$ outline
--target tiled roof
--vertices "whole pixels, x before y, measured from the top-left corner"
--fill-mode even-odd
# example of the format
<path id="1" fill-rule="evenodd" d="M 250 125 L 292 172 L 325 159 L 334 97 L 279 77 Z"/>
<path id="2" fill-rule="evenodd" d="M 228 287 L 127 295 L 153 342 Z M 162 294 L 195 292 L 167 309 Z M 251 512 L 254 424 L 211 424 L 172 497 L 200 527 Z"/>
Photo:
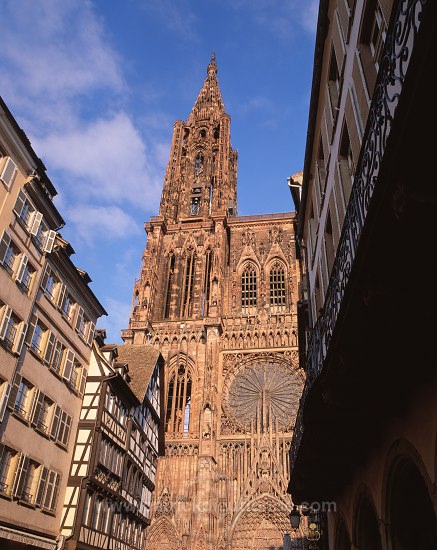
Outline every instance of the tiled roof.
<path id="1" fill-rule="evenodd" d="M 148 345 L 135 345 L 126 344 L 122 345 L 117 345 L 118 355 L 117 363 L 127 363 L 129 368 L 129 374 L 131 378 L 130 386 L 133 392 L 139 401 L 143 402 L 145 394 L 159 356 L 159 351 L 152 346 Z"/>

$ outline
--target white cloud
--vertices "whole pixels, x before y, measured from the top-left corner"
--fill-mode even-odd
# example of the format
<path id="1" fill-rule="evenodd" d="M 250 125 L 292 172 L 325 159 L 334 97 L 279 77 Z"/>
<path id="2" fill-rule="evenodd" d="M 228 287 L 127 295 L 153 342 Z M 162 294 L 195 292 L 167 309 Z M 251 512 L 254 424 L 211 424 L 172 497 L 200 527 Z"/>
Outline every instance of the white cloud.
<path id="1" fill-rule="evenodd" d="M 139 233 L 140 229 L 134 219 L 117 206 L 98 206 L 83 204 L 79 204 L 66 210 L 66 215 L 67 221 L 71 221 L 75 225 L 77 234 L 84 239 L 87 243 L 91 243 L 94 237 L 111 239 Z"/>
<path id="2" fill-rule="evenodd" d="M 318 0 L 232 0 L 232 8 L 246 12 L 245 16 L 251 16 L 257 24 L 263 27 L 263 29 L 269 29 L 274 35 L 289 40 L 297 24 L 300 24 L 304 30 L 312 34 L 316 31 L 318 7 Z"/>
<path id="3" fill-rule="evenodd" d="M 185 39 L 192 40 L 198 40 L 198 35 L 195 30 L 195 25 L 197 22 L 197 18 L 192 8 L 191 2 L 183 1 L 174 2 L 174 0 L 138 0 L 138 5 L 146 11 L 156 14 L 170 31 L 175 32 Z"/>
<path id="4" fill-rule="evenodd" d="M 9 76 L 2 81 L 2 94 L 31 140 L 33 146 L 48 168 L 48 172 L 59 192 L 58 205 L 69 222 L 75 224 L 77 232 L 84 238 L 87 230 L 91 231 L 87 238 L 90 243 L 99 235 L 117 238 L 133 233 L 138 224 L 129 226 L 132 218 L 125 213 L 127 205 L 133 205 L 143 212 L 157 209 L 169 145 L 160 140 L 159 129 L 144 125 L 149 134 L 141 134 L 126 106 L 130 91 L 124 79 L 123 70 L 127 63 L 115 50 L 103 20 L 96 14 L 96 6 L 89 0 L 3 0 L 0 4 L 0 19 L 9 21 L 2 31 L 2 55 L 0 59 L 0 71 Z M 116 226 L 109 224 L 108 212 L 112 212 L 117 222 Z M 93 215 L 86 218 L 77 214 L 82 211 Z M 151 123 L 155 117 L 152 112 L 146 115 Z"/>
<path id="5" fill-rule="evenodd" d="M 41 138 L 33 138 L 34 143 L 48 166 L 70 177 L 71 186 L 68 190 L 69 194 L 76 193 L 81 197 L 94 197 L 103 202 L 120 201 L 133 203 L 144 210 L 156 209 L 161 191 L 161 182 L 158 167 L 149 162 L 145 144 L 129 116 L 123 111 L 108 118 L 96 120 L 81 127 L 64 133 L 56 132 Z"/>
<path id="6" fill-rule="evenodd" d="M 301 12 L 301 21 L 303 26 L 305 30 L 312 34 L 315 34 L 317 29 L 318 14 L 319 6 L 319 0 L 312 0 L 305 3 L 303 8 Z"/>
<path id="7" fill-rule="evenodd" d="M 107 335 L 107 343 L 121 343 L 120 330 L 128 328 L 131 305 L 132 304 L 124 302 L 108 297 L 103 300 L 103 304 L 109 316 L 101 318 L 98 323 L 98 327 L 106 329 Z"/>
<path id="8" fill-rule="evenodd" d="M 94 88 L 110 87 L 119 90 L 123 87 L 123 79 L 120 69 L 120 59 L 105 38 L 105 31 L 101 22 L 94 12 L 90 1 L 66 0 L 61 1 L 55 0 L 6 0 L 2 5 L 3 18 L 7 18 L 8 24 L 2 27 L 2 55 L 14 68 L 14 87 L 32 97 L 44 95 L 46 101 L 53 98 L 70 97 Z"/>

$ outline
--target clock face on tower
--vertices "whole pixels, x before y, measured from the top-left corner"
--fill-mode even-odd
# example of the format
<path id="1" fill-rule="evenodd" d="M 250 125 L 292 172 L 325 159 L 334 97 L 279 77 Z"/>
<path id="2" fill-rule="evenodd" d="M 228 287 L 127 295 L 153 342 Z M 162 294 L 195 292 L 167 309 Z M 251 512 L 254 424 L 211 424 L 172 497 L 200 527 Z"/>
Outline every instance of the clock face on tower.
<path id="1" fill-rule="evenodd" d="M 280 429 L 290 428 L 290 420 L 295 418 L 299 401 L 296 396 L 300 395 L 302 388 L 302 379 L 298 376 L 293 376 L 285 365 L 266 362 L 260 362 L 247 366 L 237 372 L 230 384 L 226 398 L 228 415 L 241 427 L 249 430 L 252 423 L 255 430 L 258 423 L 262 431 L 268 430 L 270 426 L 275 429 L 277 422 Z"/>

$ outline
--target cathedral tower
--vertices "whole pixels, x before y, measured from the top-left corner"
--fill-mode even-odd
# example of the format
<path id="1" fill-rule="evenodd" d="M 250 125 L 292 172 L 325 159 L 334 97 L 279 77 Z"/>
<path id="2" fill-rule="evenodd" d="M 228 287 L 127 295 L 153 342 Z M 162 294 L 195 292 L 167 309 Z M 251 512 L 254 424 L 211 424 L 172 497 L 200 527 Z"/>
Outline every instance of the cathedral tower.
<path id="1" fill-rule="evenodd" d="M 297 366 L 296 307 L 298 276 L 295 254 L 292 213 L 237 216 L 237 152 L 231 148 L 230 118 L 225 110 L 217 80 L 217 67 L 214 53 L 207 68 L 207 75 L 187 121 L 176 121 L 158 216 L 146 223 L 147 239 L 140 276 L 134 287 L 134 303 L 128 329 L 121 332 L 124 342 L 132 344 L 151 343 L 158 348 L 165 360 L 165 454 L 159 461 L 146 550 L 230 550 L 282 548 L 283 535 L 289 530 L 290 499 L 286 492 L 288 476 L 288 450 L 304 380 Z"/>

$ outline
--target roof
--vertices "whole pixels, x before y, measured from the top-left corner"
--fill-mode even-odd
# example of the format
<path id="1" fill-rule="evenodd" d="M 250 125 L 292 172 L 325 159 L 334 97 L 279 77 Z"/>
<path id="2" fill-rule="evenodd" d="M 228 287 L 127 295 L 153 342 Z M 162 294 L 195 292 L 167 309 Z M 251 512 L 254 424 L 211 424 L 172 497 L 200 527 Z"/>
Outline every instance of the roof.
<path id="1" fill-rule="evenodd" d="M 143 402 L 148 386 L 159 356 L 160 352 L 151 345 L 135 345 L 125 344 L 123 345 L 117 345 L 118 355 L 117 363 L 127 363 L 129 367 L 129 374 L 131 378 L 130 385 L 133 392 L 139 401 Z"/>

